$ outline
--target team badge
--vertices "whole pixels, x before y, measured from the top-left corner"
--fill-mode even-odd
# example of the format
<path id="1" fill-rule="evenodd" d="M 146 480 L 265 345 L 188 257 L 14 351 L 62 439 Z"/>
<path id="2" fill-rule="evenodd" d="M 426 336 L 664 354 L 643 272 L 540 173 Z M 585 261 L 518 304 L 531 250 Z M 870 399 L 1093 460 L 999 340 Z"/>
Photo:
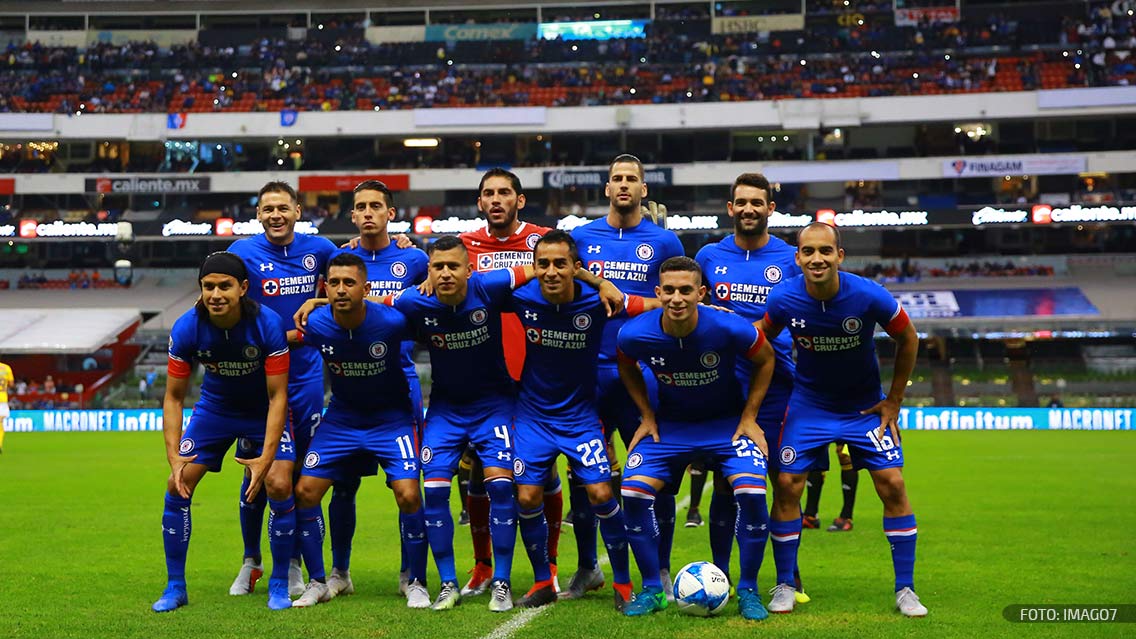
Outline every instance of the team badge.
<path id="1" fill-rule="evenodd" d="M 541 238 L 540 234 L 533 233 L 526 237 L 526 245 L 530 250 L 534 250 L 536 245 Z"/>
<path id="2" fill-rule="evenodd" d="M 493 258 L 491 254 L 483 254 L 478 257 L 478 269 L 481 271 L 491 270 L 493 263 Z"/>
<path id="3" fill-rule="evenodd" d="M 434 334 L 430 336 L 430 341 L 432 346 L 438 349 L 446 349 L 446 343 L 444 335 L 440 334 Z"/>
<path id="4" fill-rule="evenodd" d="M 526 336 L 529 342 L 536 344 L 539 344 L 541 341 L 541 333 L 539 329 L 535 328 L 526 328 Z"/>
<path id="5" fill-rule="evenodd" d="M 720 361 L 719 355 L 713 351 L 707 351 L 701 355 L 700 362 L 705 368 L 712 369 L 716 367 Z"/>
<path id="6" fill-rule="evenodd" d="M 854 316 L 849 316 L 843 320 L 842 327 L 845 332 L 851 334 L 856 334 L 862 329 L 862 321 L 858 318 Z"/>
<path id="7" fill-rule="evenodd" d="M 638 467 L 643 463 L 643 458 L 641 454 L 636 452 L 631 454 L 628 458 L 627 463 L 627 469 L 633 469 Z"/>
<path id="8" fill-rule="evenodd" d="M 780 455 L 781 463 L 786 465 L 791 464 L 796 460 L 797 454 L 794 448 L 789 446 L 781 448 Z"/>
<path id="9" fill-rule="evenodd" d="M 719 300 L 726 301 L 730 300 L 731 297 L 730 292 L 730 284 L 725 282 L 721 283 L 716 283 L 714 289 L 715 295 Z"/>
<path id="10" fill-rule="evenodd" d="M 315 271 L 317 266 L 316 257 L 312 254 L 307 254 L 302 258 L 302 263 L 305 269 L 309 271 Z"/>
<path id="11" fill-rule="evenodd" d="M 516 458 L 513 464 L 513 474 L 516 476 L 523 476 L 525 472 L 525 464 L 522 459 Z"/>
<path id="12" fill-rule="evenodd" d="M 328 362 L 327 365 L 332 374 L 337 375 L 342 375 L 342 368 L 338 362 Z"/>
<path id="13" fill-rule="evenodd" d="M 219 370 L 216 363 L 210 362 L 202 362 L 203 367 L 209 372 L 214 373 L 212 374 L 217 374 Z"/>
<path id="14" fill-rule="evenodd" d="M 656 378 L 664 384 L 669 385 L 673 385 L 673 380 L 670 374 L 664 373 L 657 373 Z"/>
<path id="15" fill-rule="evenodd" d="M 604 272 L 603 261 L 594 260 L 587 263 L 587 269 L 594 275 L 598 277 L 603 277 Z"/>
<path id="16" fill-rule="evenodd" d="M 319 454 L 314 451 L 310 451 L 306 456 L 304 462 L 304 466 L 307 468 L 313 468 L 319 464 L 320 458 Z"/>
<path id="17" fill-rule="evenodd" d="M 262 291 L 265 296 L 273 297 L 279 295 L 280 289 L 278 279 L 266 279 L 262 281 Z"/>
<path id="18" fill-rule="evenodd" d="M 799 336 L 796 340 L 798 347 L 803 348 L 807 350 L 813 350 L 813 345 L 812 338 L 808 336 Z"/>
<path id="19" fill-rule="evenodd" d="M 780 282 L 783 276 L 781 269 L 775 265 L 769 265 L 764 271 L 764 276 L 769 283 L 774 284 Z"/>
<path id="20" fill-rule="evenodd" d="M 423 464 L 428 464 L 432 461 L 433 457 L 433 452 L 431 448 L 427 446 L 423 446 L 420 452 L 420 457 Z"/>
<path id="21" fill-rule="evenodd" d="M 185 438 L 180 442 L 179 447 L 179 451 L 181 455 L 186 455 L 192 451 L 195 447 L 195 443 L 193 439 L 189 438 Z"/>
<path id="22" fill-rule="evenodd" d="M 591 317 L 585 313 L 579 313 L 573 317 L 573 326 L 578 330 L 583 331 L 588 329 L 592 323 Z"/>
<path id="23" fill-rule="evenodd" d="M 376 359 L 381 359 L 387 354 L 387 346 L 382 340 L 371 344 L 369 348 L 369 352 L 372 357 Z"/>
<path id="24" fill-rule="evenodd" d="M 395 262 L 391 265 L 390 269 L 392 276 L 397 278 L 401 278 L 405 276 L 407 272 L 407 266 L 402 262 Z"/>
<path id="25" fill-rule="evenodd" d="M 644 243 L 638 245 L 635 252 L 637 257 L 643 261 L 647 261 L 653 258 L 655 253 L 653 248 L 650 244 Z"/>
<path id="26" fill-rule="evenodd" d="M 261 353 L 259 348 L 253 345 L 249 345 L 244 348 L 243 353 L 246 359 L 251 360 L 258 359 Z"/>
<path id="27" fill-rule="evenodd" d="M 471 312 L 469 318 L 474 325 L 481 325 L 485 323 L 488 317 L 487 311 L 482 307 Z"/>

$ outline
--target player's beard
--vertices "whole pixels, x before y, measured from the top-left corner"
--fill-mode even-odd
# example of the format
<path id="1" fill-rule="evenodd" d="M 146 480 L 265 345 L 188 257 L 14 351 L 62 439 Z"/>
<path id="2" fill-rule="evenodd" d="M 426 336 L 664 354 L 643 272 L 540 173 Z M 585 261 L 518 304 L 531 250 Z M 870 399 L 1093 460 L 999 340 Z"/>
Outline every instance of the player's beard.
<path id="1" fill-rule="evenodd" d="M 619 203 L 617 199 L 616 200 L 612 200 L 611 205 L 618 215 L 625 217 L 629 216 L 640 210 L 641 205 L 641 201 L 630 200 L 630 203 L 624 205 Z"/>
<path id="2" fill-rule="evenodd" d="M 496 224 L 492 219 L 489 214 L 486 214 L 487 223 L 490 228 L 496 230 L 505 230 L 510 228 L 515 222 L 518 216 L 518 209 L 514 209 L 507 212 L 504 221 Z"/>
<path id="3" fill-rule="evenodd" d="M 767 231 L 768 223 L 768 217 L 759 215 L 758 214 L 755 226 L 751 229 L 745 229 L 741 223 L 742 219 L 740 216 L 736 217 L 734 225 L 736 235 L 747 237 L 757 237 L 762 235 Z"/>

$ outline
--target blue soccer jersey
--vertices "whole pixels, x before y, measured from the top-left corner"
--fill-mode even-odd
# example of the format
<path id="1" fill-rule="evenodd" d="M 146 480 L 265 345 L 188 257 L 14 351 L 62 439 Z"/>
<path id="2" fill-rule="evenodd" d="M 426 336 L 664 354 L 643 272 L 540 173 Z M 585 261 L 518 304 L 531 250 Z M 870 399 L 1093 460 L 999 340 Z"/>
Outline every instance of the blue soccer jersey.
<path id="1" fill-rule="evenodd" d="M 827 410 L 855 412 L 868 408 L 882 399 L 878 361 L 873 341 L 875 325 L 883 326 L 889 334 L 898 334 L 908 325 L 909 319 L 899 304 L 886 289 L 872 281 L 850 273 L 839 272 L 839 293 L 833 298 L 824 302 L 808 295 L 804 275 L 793 277 L 772 290 L 767 302 L 766 321 L 770 327 L 783 327 L 790 332 L 797 347 L 797 361 L 794 403 L 798 397 Z"/>
<path id="2" fill-rule="evenodd" d="M 738 358 L 751 358 L 759 351 L 765 340 L 761 332 L 752 324 L 732 313 L 709 308 L 699 308 L 697 326 L 691 334 L 681 338 L 672 337 L 664 332 L 661 325 L 663 309 L 653 310 L 628 321 L 620 331 L 618 340 L 619 356 L 622 361 L 635 361 L 647 364 L 658 380 L 659 406 L 656 414 L 658 422 L 706 422 L 721 417 L 739 418 L 745 403 L 745 391 L 735 373 Z"/>
<path id="3" fill-rule="evenodd" d="M 168 370 L 171 377 L 186 378 L 191 375 L 193 361 L 200 362 L 206 370 L 195 410 L 201 409 L 214 414 L 259 419 L 263 425 L 269 406 L 266 376 L 288 372 L 290 358 L 287 341 L 280 317 L 269 308 L 261 306 L 255 317 L 244 317 L 233 327 L 226 329 L 219 328 L 210 322 L 206 312 L 201 312 L 195 307 L 186 312 L 175 322 L 169 338 Z"/>

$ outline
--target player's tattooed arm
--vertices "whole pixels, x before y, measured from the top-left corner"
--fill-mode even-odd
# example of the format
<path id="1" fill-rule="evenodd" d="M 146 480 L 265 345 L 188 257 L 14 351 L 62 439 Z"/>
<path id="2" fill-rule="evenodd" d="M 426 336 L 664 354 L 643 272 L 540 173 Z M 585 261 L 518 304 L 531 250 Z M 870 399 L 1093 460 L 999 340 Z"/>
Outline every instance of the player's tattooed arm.
<path id="1" fill-rule="evenodd" d="M 245 494 L 246 501 L 251 504 L 259 492 L 273 462 L 283 433 L 288 410 L 287 401 L 288 372 L 283 373 L 266 375 L 269 403 L 263 448 L 260 456 L 252 459 L 237 458 L 237 462 L 245 466 L 250 474 L 249 487 Z"/>
<path id="2" fill-rule="evenodd" d="M 773 375 L 775 364 L 775 354 L 768 339 L 762 338 L 760 347 L 754 352 L 746 356 L 754 365 L 746 402 L 739 421 L 739 425 L 732 438 L 733 442 L 744 436 L 752 440 L 764 456 L 768 457 L 769 453 L 763 430 L 757 422 L 758 411 L 766 393 Z"/>
<path id="3" fill-rule="evenodd" d="M 618 368 L 621 380 L 628 391 L 629 395 L 641 414 L 640 426 L 635 432 L 628 446 L 628 450 L 632 450 L 638 442 L 650 436 L 656 442 L 660 441 L 655 415 L 650 405 L 646 383 L 637 361 L 624 356 L 620 354 L 618 361 Z"/>
<path id="4" fill-rule="evenodd" d="M 916 330 L 909 320 L 903 329 L 891 335 L 897 344 L 892 383 L 886 397 L 870 408 L 862 411 L 862 414 L 879 414 L 880 424 L 876 434 L 882 438 L 889 430 L 894 442 L 900 442 L 900 435 L 898 425 L 898 418 L 905 391 L 917 359 L 919 340 Z"/>
<path id="5" fill-rule="evenodd" d="M 189 386 L 189 377 L 176 377 L 172 375 L 167 378 L 166 390 L 163 405 L 163 432 L 168 462 L 171 468 L 171 478 L 178 495 L 184 498 L 190 498 L 190 492 L 182 477 L 185 467 L 196 459 L 198 455 L 186 456 L 181 456 L 179 447 L 182 434 L 183 412 L 184 402 Z"/>
<path id="6" fill-rule="evenodd" d="M 608 317 L 613 317 L 624 309 L 624 294 L 613 284 L 609 281 L 597 276 L 587 269 L 581 267 L 576 270 L 574 278 L 597 289 L 600 297 L 606 308 Z"/>

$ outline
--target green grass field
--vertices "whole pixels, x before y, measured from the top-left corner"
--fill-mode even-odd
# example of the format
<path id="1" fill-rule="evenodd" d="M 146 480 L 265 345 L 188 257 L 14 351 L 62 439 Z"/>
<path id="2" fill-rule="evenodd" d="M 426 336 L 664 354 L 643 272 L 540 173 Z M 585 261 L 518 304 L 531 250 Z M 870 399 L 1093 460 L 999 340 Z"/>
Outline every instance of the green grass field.
<path id="1" fill-rule="evenodd" d="M 931 615 L 923 619 L 904 619 L 895 612 L 889 551 L 881 530 L 881 508 L 865 475 L 861 482 L 854 532 L 804 531 L 800 565 L 813 602 L 757 625 L 740 620 L 732 603 L 724 618 L 685 618 L 672 608 L 649 619 L 623 619 L 611 609 L 610 589 L 578 602 L 560 603 L 530 618 L 510 635 L 518 638 L 779 637 L 1032 637 L 1135 636 L 1136 624 L 1013 624 L 1002 619 L 1002 608 L 1012 604 L 1061 603 L 1136 603 L 1136 434 L 1105 432 L 910 432 L 905 439 L 908 487 L 920 527 L 916 586 Z M 9 434 L 0 463 L 0 561 L 4 577 L 0 593 L 0 637 L 308 637 L 475 638 L 491 634 L 521 613 L 489 614 L 485 597 L 467 600 L 459 609 L 444 613 L 406 609 L 396 590 L 398 551 L 396 511 L 391 497 L 377 478 L 364 482 L 352 569 L 358 593 L 314 608 L 273 613 L 265 608 L 264 581 L 252 597 L 231 597 L 226 593 L 242 555 L 235 508 L 239 474 L 236 463 L 203 481 L 194 500 L 194 529 L 188 568 L 190 606 L 162 616 L 149 611 L 165 580 L 159 522 L 166 467 L 160 433 L 36 434 Z M 678 528 L 673 566 L 709 558 L 706 528 Z M 830 474 L 820 514 L 826 523 L 839 511 L 839 481 Z M 576 562 L 571 529 L 565 526 L 560 560 L 565 580 Z M 531 584 L 531 572 L 519 546 L 513 585 L 519 595 Z M 470 547 L 467 527 L 456 533 L 460 572 Z M 763 590 L 772 585 L 773 557 L 768 550 L 760 581 Z M 431 593 L 436 594 L 437 577 L 431 572 Z"/>

